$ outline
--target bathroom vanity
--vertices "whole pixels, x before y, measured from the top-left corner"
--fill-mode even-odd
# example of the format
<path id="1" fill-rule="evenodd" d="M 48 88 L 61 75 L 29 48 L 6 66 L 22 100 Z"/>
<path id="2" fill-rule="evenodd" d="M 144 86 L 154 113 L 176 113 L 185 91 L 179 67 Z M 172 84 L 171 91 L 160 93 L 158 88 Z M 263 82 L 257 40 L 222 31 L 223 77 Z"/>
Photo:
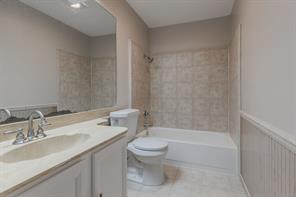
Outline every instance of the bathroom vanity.
<path id="1" fill-rule="evenodd" d="M 127 129 L 122 127 L 110 127 L 98 125 L 98 120 L 93 120 L 47 131 L 47 137 L 42 139 L 33 141 L 22 145 L 12 145 L 12 140 L 0 143 L 0 175 L 0 196 L 19 197 L 50 197 L 55 196 L 64 197 L 112 197 L 110 196 L 122 197 L 126 197 L 126 135 Z"/>
<path id="2" fill-rule="evenodd" d="M 0 90 L 6 94 L 1 97 L 1 107 L 8 109 L 11 113 L 4 115 L 0 112 L 0 197 L 121 197 L 126 196 L 126 128 L 99 126 L 99 119 L 80 123 L 81 121 L 104 116 L 97 115 L 97 111 L 103 111 L 116 106 L 117 79 L 116 40 L 116 18 L 111 14 L 95 0 L 84 0 L 74 1 L 70 0 L 54 1 L 14 0 L 1 0 L 0 5 L 1 45 L 0 63 L 1 67 L 0 78 Z M 45 117 L 49 119 L 50 126 L 44 121 Z M 14 83 L 10 79 L 17 79 Z M 16 132 L 18 137 L 13 138 Z"/>

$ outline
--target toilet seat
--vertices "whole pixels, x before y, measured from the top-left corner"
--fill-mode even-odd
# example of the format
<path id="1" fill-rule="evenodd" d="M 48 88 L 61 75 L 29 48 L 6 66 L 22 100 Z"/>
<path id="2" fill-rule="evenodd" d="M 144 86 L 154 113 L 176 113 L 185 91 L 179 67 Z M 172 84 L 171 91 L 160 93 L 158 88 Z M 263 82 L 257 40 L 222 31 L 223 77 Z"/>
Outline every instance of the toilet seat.
<path id="1" fill-rule="evenodd" d="M 167 149 L 160 151 L 146 151 L 140 150 L 134 147 L 135 146 L 131 143 L 129 143 L 128 146 L 128 150 L 132 152 L 135 155 L 143 157 L 161 157 L 161 156 L 166 154 L 167 153 Z"/>
<path id="2" fill-rule="evenodd" d="M 141 137 L 139 138 L 134 140 L 132 143 L 135 148 L 144 151 L 158 151 L 166 149 L 168 146 L 168 142 L 151 137 Z"/>

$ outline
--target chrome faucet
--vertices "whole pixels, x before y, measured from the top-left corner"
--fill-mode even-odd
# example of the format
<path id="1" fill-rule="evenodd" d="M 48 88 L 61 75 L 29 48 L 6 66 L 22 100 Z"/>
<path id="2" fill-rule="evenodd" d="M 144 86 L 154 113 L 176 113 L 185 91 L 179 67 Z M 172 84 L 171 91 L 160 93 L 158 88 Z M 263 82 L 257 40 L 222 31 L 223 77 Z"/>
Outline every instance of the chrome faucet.
<path id="1" fill-rule="evenodd" d="M 43 126 L 45 126 L 49 125 L 49 124 L 44 116 L 41 111 L 35 110 L 37 111 L 32 112 L 30 116 L 29 117 L 28 125 L 27 140 L 30 141 L 34 139 L 35 137 L 38 138 L 46 137 L 46 134 L 44 133 Z M 36 132 L 36 136 L 35 134 L 33 126 L 34 115 L 38 115 L 40 118 L 40 123 L 38 124 L 38 128 Z"/>
<path id="2" fill-rule="evenodd" d="M 1 110 L 0 108 L 0 112 L 2 112 L 6 114 L 7 118 L 10 118 L 11 117 L 11 113 L 8 109 L 2 108 Z"/>
<path id="3" fill-rule="evenodd" d="M 27 138 L 25 135 L 22 128 L 16 129 L 18 130 L 8 131 L 4 132 L 4 134 L 12 134 L 17 133 L 16 138 L 13 142 L 14 145 L 26 143 L 31 141 L 35 139 L 42 138 L 47 136 L 44 132 L 44 131 L 43 127 L 49 125 L 50 125 L 47 121 L 43 114 L 39 111 L 37 110 L 33 112 L 32 112 L 30 116 L 29 115 L 28 127 Z M 40 117 L 40 121 L 38 124 L 38 128 L 36 131 L 36 135 L 33 127 L 34 119 L 34 115 L 38 115 Z"/>

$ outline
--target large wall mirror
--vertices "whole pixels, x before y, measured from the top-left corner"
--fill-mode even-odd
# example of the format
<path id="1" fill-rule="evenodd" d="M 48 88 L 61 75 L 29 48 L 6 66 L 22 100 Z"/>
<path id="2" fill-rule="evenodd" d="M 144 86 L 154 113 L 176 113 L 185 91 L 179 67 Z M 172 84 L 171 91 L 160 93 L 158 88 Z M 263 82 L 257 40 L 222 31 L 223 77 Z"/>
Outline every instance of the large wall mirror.
<path id="1" fill-rule="evenodd" d="M 103 8 L 99 4 L 96 0 L 0 0 L 0 108 L 7 108 L 11 110 L 13 117 L 7 120 L 0 119 L 1 124 L 26 120 L 32 111 L 39 110 L 49 116 L 80 112 L 100 108 L 115 106 L 116 102 L 116 19 Z"/>

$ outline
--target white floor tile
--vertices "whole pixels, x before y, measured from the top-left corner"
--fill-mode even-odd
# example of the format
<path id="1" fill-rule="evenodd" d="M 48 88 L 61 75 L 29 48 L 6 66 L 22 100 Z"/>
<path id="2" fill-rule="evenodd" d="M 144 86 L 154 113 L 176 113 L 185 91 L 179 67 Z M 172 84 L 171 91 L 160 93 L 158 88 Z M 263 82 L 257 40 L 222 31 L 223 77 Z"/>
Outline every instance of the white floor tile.
<path id="1" fill-rule="evenodd" d="M 178 167 L 170 165 L 165 165 L 165 171 L 167 178 L 166 182 L 160 186 L 144 186 L 134 183 L 128 183 L 128 197 L 247 197 L 247 196 L 241 183 L 239 177 L 231 176 L 217 172 L 206 171 L 195 168 L 190 168 Z"/>

